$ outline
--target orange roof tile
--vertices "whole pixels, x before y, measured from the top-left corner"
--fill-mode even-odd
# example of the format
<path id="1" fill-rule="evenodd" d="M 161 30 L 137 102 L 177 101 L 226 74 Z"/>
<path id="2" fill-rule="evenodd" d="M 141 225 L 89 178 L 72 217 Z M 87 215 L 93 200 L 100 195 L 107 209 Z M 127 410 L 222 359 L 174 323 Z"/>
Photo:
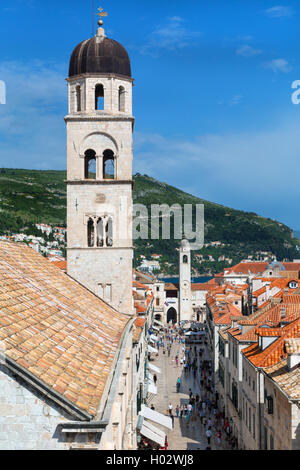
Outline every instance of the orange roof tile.
<path id="1" fill-rule="evenodd" d="M 24 245 L 4 241 L 0 241 L 0 339 L 5 350 L 5 355 L 29 371 L 49 388 L 57 392 L 81 409 L 95 416 L 118 349 L 121 336 L 129 320 L 128 316 L 119 313 L 67 275 L 40 255 Z"/>
<path id="2" fill-rule="evenodd" d="M 281 329 L 281 336 L 267 347 L 263 350 L 259 347 L 258 343 L 256 343 L 247 348 L 242 351 L 246 358 L 251 361 L 254 366 L 259 367 L 267 367 L 272 366 L 279 363 L 279 362 L 287 357 L 287 354 L 284 348 L 284 341 L 289 338 L 300 338 L 300 318 L 298 318 L 289 324 L 282 328 Z"/>

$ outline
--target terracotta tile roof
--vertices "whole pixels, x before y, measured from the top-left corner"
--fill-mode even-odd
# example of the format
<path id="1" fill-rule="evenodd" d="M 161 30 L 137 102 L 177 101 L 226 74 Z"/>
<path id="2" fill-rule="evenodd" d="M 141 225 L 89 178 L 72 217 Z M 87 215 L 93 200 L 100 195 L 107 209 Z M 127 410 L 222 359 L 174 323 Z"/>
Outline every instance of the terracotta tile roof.
<path id="1" fill-rule="evenodd" d="M 227 273 L 230 274 L 250 274 L 248 273 L 256 274 L 263 273 L 269 263 L 265 262 L 242 262 L 230 268 L 226 269 Z"/>
<path id="2" fill-rule="evenodd" d="M 139 342 L 143 329 L 146 319 L 142 317 L 138 317 L 134 322 L 134 325 L 132 334 L 133 342 Z"/>
<path id="3" fill-rule="evenodd" d="M 0 340 L 7 356 L 35 376 L 47 386 L 60 394 L 81 409 L 95 417 L 117 350 L 122 333 L 129 320 L 128 316 L 119 313 L 68 276 L 44 258 L 23 244 L 0 241 Z"/>
<path id="4" fill-rule="evenodd" d="M 284 341 L 284 345 L 286 353 L 289 354 L 300 354 L 300 338 L 290 338 L 292 339 L 287 339 Z M 299 389 L 300 387 L 300 381 L 299 383 Z"/>
<path id="5" fill-rule="evenodd" d="M 178 284 L 172 283 L 165 283 L 165 291 L 167 290 L 171 290 L 178 291 Z"/>
<path id="6" fill-rule="evenodd" d="M 287 360 L 285 359 L 270 367 L 264 368 L 264 372 L 279 386 L 282 391 L 288 395 L 290 399 L 295 400 L 300 400 L 300 368 L 298 367 L 294 369 L 289 370 L 287 366 Z"/>
<path id="7" fill-rule="evenodd" d="M 210 290 L 214 289 L 214 285 L 213 284 L 205 283 L 192 283 L 191 285 L 191 289 L 192 291 L 205 290 Z"/>
<path id="8" fill-rule="evenodd" d="M 283 301 L 284 303 L 299 304 L 300 306 L 300 295 L 291 294 L 289 295 L 284 295 L 283 297 Z"/>
<path id="9" fill-rule="evenodd" d="M 53 261 L 52 264 L 61 269 L 61 270 L 66 272 L 67 270 L 67 261 Z"/>
<path id="10" fill-rule="evenodd" d="M 146 307 L 144 307 L 140 305 L 135 305 L 136 311 L 138 313 L 146 313 Z"/>
<path id="11" fill-rule="evenodd" d="M 252 293 L 252 296 L 257 297 L 265 293 L 266 293 L 266 287 L 264 286 L 257 290 Z"/>
<path id="12" fill-rule="evenodd" d="M 135 326 L 139 327 L 143 327 L 145 323 L 146 319 L 141 317 L 140 317 L 136 319 L 134 323 Z"/>
<path id="13" fill-rule="evenodd" d="M 245 356 L 251 361 L 254 366 L 259 367 L 267 367 L 272 366 L 279 363 L 281 360 L 286 358 L 287 356 L 286 352 L 284 348 L 284 343 L 285 339 L 294 338 L 300 337 L 300 317 L 281 329 L 281 336 L 270 345 L 263 350 L 258 346 L 258 343 L 256 343 L 247 348 L 242 351 Z"/>

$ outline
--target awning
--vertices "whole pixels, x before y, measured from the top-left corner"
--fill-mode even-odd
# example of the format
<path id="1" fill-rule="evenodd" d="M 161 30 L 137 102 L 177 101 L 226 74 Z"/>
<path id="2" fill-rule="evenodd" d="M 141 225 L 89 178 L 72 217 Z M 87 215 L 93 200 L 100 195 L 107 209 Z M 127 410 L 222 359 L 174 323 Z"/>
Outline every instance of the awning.
<path id="1" fill-rule="evenodd" d="M 148 374 L 148 378 L 150 382 L 153 382 L 154 381 L 154 377 L 149 371 Z"/>
<path id="2" fill-rule="evenodd" d="M 157 320 L 154 320 L 154 324 L 155 323 L 163 327 L 165 325 L 163 323 Z"/>
<path id="3" fill-rule="evenodd" d="M 159 341 L 159 338 L 156 336 L 152 334 L 150 335 L 150 339 L 151 339 L 155 341 Z"/>
<path id="4" fill-rule="evenodd" d="M 157 349 L 152 347 L 153 346 L 148 345 L 148 352 L 153 353 L 158 353 L 158 350 Z"/>
<path id="5" fill-rule="evenodd" d="M 189 336 L 194 335 L 204 336 L 206 333 L 202 331 L 195 332 L 193 331 L 189 331 L 185 333 L 185 336 Z"/>
<path id="6" fill-rule="evenodd" d="M 157 395 L 157 388 L 154 384 L 153 382 L 149 381 L 148 384 L 148 393 L 152 394 Z"/>
<path id="7" fill-rule="evenodd" d="M 142 405 L 140 413 L 143 417 L 162 425 L 172 430 L 173 429 L 172 424 L 172 420 L 171 418 L 153 410 L 149 408 L 144 405 Z"/>
<path id="8" fill-rule="evenodd" d="M 149 340 L 150 341 L 155 344 L 156 342 L 150 335 Z"/>
<path id="9" fill-rule="evenodd" d="M 161 370 L 156 366 L 150 363 L 148 364 L 150 369 L 153 369 L 151 370 L 157 373 L 161 373 Z"/>
<path id="10" fill-rule="evenodd" d="M 157 331 L 159 331 L 159 328 L 155 326 L 152 326 L 152 330 L 153 329 Z"/>
<path id="11" fill-rule="evenodd" d="M 149 423 L 144 420 L 140 432 L 142 435 L 148 438 L 152 441 L 157 443 L 162 447 L 166 446 L 165 445 L 165 434 L 163 433 L 158 429 Z"/>

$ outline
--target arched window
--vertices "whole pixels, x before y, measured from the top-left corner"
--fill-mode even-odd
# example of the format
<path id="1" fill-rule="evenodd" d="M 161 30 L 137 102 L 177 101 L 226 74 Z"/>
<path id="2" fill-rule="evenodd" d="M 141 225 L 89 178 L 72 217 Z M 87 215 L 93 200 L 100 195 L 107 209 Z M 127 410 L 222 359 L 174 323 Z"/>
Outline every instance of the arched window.
<path id="1" fill-rule="evenodd" d="M 103 247 L 104 243 L 103 225 L 103 219 L 101 218 L 99 218 L 97 222 L 97 247 Z"/>
<path id="2" fill-rule="evenodd" d="M 119 106 L 119 111 L 121 112 L 125 112 L 125 88 L 122 86 L 120 86 L 119 89 Z"/>
<path id="3" fill-rule="evenodd" d="M 85 157 L 84 162 L 85 166 L 84 171 L 84 178 L 87 179 L 96 179 L 96 154 L 94 150 L 93 150 L 88 149 L 85 153 Z"/>
<path id="4" fill-rule="evenodd" d="M 188 262 L 188 257 L 189 256 L 185 255 L 183 257 L 183 263 L 187 264 Z"/>
<path id="5" fill-rule="evenodd" d="M 95 91 L 95 110 L 104 110 L 104 89 L 102 84 L 100 84 L 96 86 Z"/>
<path id="6" fill-rule="evenodd" d="M 88 247 L 94 247 L 94 222 L 92 218 L 89 218 L 87 228 L 88 226 Z"/>
<path id="7" fill-rule="evenodd" d="M 113 151 L 109 150 L 105 150 L 103 154 L 103 179 L 114 179 L 115 177 L 115 160 Z"/>
<path id="8" fill-rule="evenodd" d="M 81 111 L 81 88 L 79 84 L 77 87 L 76 85 L 76 111 L 79 112 Z"/>
<path id="9" fill-rule="evenodd" d="M 106 246 L 108 247 L 112 247 L 113 245 L 113 223 L 112 218 L 109 217 L 107 221 L 106 228 Z"/>

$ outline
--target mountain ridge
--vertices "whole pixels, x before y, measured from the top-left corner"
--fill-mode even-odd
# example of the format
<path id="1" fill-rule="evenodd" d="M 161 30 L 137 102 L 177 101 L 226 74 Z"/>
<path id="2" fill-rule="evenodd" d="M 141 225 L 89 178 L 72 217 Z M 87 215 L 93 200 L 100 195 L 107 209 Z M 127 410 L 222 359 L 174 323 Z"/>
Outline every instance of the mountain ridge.
<path id="1" fill-rule="evenodd" d="M 137 173 L 134 177 L 133 202 L 146 205 L 149 214 L 152 204 L 167 204 L 171 206 L 175 204 L 204 204 L 205 210 L 205 243 L 209 244 L 215 241 L 221 242 L 225 246 L 204 246 L 202 250 L 193 252 L 194 275 L 219 272 L 231 259 L 231 264 L 249 256 L 255 256 L 259 252 L 264 252 L 281 260 L 286 259 L 291 260 L 299 256 L 297 248 L 298 242 L 290 228 L 284 224 L 261 216 L 255 213 L 238 210 L 202 199 L 150 176 Z M 66 226 L 66 172 L 58 170 L 34 170 L 1 168 L 0 173 L 0 235 L 18 232 L 37 223 L 45 223 Z M 143 257 L 150 259 L 154 252 L 162 255 L 160 261 L 164 271 L 169 275 L 178 270 L 177 264 L 179 240 L 135 240 L 135 266 L 139 265 Z M 202 254 L 204 259 L 197 259 L 196 254 Z M 208 260 L 210 256 L 214 261 Z"/>

